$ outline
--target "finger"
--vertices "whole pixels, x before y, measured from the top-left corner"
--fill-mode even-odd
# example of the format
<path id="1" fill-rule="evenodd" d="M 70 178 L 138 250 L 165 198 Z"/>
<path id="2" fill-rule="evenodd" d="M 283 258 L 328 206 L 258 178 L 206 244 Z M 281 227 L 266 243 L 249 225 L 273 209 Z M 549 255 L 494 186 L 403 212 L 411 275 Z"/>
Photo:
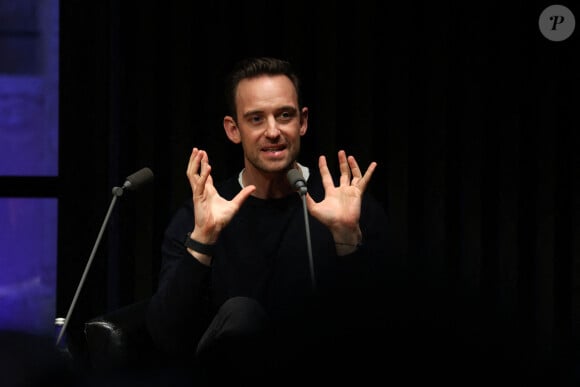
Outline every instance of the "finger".
<path id="1" fill-rule="evenodd" d="M 329 189 L 334 188 L 334 183 L 332 179 L 332 177 L 328 168 L 327 163 L 325 156 L 324 157 L 323 155 L 319 157 L 319 168 L 321 176 L 323 186 L 325 190 L 325 191 Z"/>
<path id="2" fill-rule="evenodd" d="M 356 160 L 353 155 L 348 157 L 348 162 L 350 169 L 353 178 L 360 178 L 362 177 L 362 173 Z"/>
<path id="3" fill-rule="evenodd" d="M 206 183 L 210 177 L 211 169 L 207 155 L 206 151 L 200 151 L 198 157 L 202 158 L 201 159 L 200 163 L 201 167 L 200 170 L 199 177 L 196 181 L 196 195 L 198 196 L 202 195 L 205 189 Z"/>
<path id="4" fill-rule="evenodd" d="M 350 169 L 347 160 L 346 153 L 342 150 L 341 149 L 338 153 L 338 157 L 340 172 L 340 185 L 350 185 Z"/>
<path id="5" fill-rule="evenodd" d="M 306 202 L 306 204 L 308 211 L 312 211 L 312 208 L 317 204 L 314 200 L 310 195 L 308 192 L 307 192 L 305 196 Z"/>
<path id="6" fill-rule="evenodd" d="M 231 201 L 235 204 L 236 204 L 238 208 L 242 205 L 245 200 L 256 190 L 256 186 L 254 185 L 250 185 L 243 188 Z"/>
<path id="7" fill-rule="evenodd" d="M 187 164 L 187 173 L 189 174 L 190 171 L 192 166 L 193 166 L 193 161 L 197 155 L 197 148 L 193 148 L 191 151 L 191 153 L 189 156 L 189 160 Z"/>
<path id="8" fill-rule="evenodd" d="M 213 187 L 213 179 L 210 173 L 207 178 L 205 186 L 206 185 L 207 186 L 208 185 L 212 185 Z"/>
<path id="9" fill-rule="evenodd" d="M 372 162 L 367 169 L 364 175 L 359 181 L 357 185 L 363 192 L 366 190 L 367 185 L 368 185 L 375 170 L 377 166 L 377 162 Z"/>
<path id="10" fill-rule="evenodd" d="M 211 165 L 209 165 L 209 160 L 207 157 L 207 153 L 202 151 L 201 153 L 201 157 L 199 175 L 199 182 L 204 185 L 208 178 L 211 171 Z"/>
<path id="11" fill-rule="evenodd" d="M 190 157 L 190 161 L 189 161 L 186 174 L 190 183 L 191 188 L 194 189 L 197 182 L 199 178 L 198 172 L 201 158 L 201 153 L 198 149 L 194 148 Z"/>

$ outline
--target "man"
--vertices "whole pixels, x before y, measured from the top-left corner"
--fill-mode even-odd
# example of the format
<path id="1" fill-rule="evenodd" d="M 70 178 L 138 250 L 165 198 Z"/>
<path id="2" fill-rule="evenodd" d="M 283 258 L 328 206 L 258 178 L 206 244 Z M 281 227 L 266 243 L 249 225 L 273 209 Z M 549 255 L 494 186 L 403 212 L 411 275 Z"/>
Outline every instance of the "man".
<path id="1" fill-rule="evenodd" d="M 199 364 L 209 381 L 219 381 L 224 376 L 233 377 L 268 378 L 288 372 L 297 377 L 313 371 L 322 372 L 323 362 L 348 358 L 351 365 L 365 355 L 351 350 L 366 348 L 367 330 L 377 329 L 382 308 L 374 302 L 381 297 L 380 283 L 386 242 L 385 235 L 386 216 L 382 206 L 366 191 L 377 164 L 373 161 L 363 173 L 356 160 L 341 149 L 338 153 L 340 176 L 336 180 L 330 173 L 325 156 L 320 156 L 317 170 L 298 163 L 300 141 L 308 129 L 308 108 L 301 104 L 299 80 L 288 62 L 273 58 L 251 58 L 239 63 L 228 80 L 226 97 L 230 110 L 222 122 L 228 139 L 243 147 L 244 167 L 238 176 L 214 185 L 208 153 L 201 149 L 193 148 L 186 172 L 194 195 L 175 215 L 167 227 L 162 248 L 163 258 L 158 289 L 152 298 L 148 315 L 148 326 L 154 340 L 178 365 Z M 303 197 L 290 182 L 286 173 L 295 169 L 307 184 L 307 192 Z M 305 217 L 303 204 L 307 206 L 308 222 Z"/>

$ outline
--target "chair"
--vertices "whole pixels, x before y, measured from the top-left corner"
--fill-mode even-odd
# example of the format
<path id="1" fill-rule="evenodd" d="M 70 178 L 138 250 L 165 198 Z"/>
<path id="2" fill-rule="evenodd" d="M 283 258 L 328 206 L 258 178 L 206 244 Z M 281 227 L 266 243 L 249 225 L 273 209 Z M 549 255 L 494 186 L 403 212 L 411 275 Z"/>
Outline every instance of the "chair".
<path id="1" fill-rule="evenodd" d="M 160 352 L 155 347 L 146 326 L 146 312 L 150 300 L 147 298 L 125 306 L 91 319 L 84 324 L 84 332 L 86 340 L 88 365 L 92 370 L 103 371 L 146 369 L 153 367 L 159 367 L 163 362 Z"/>

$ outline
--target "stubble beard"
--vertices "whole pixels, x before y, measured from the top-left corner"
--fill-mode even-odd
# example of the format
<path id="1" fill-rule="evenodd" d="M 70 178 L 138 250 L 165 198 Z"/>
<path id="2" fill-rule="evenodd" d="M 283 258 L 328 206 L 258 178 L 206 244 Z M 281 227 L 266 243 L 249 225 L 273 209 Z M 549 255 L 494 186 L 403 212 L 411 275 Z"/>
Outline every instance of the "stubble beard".
<path id="1" fill-rule="evenodd" d="M 284 163 L 278 162 L 273 163 L 261 159 L 260 156 L 261 150 L 256 157 L 246 158 L 249 163 L 257 170 L 263 173 L 268 174 L 284 173 L 293 166 L 293 165 L 297 160 L 300 151 L 300 147 L 293 147 L 291 152 L 289 150 L 289 157 Z"/>

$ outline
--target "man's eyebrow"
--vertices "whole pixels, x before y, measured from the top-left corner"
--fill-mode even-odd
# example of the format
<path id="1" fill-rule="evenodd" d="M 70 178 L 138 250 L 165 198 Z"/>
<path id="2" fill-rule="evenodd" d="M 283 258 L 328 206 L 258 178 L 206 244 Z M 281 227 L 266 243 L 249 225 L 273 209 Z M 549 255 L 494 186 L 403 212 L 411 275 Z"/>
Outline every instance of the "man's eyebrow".
<path id="1" fill-rule="evenodd" d="M 275 109 L 276 113 L 280 112 L 285 111 L 297 112 L 298 110 L 295 106 L 291 105 L 285 105 Z M 247 112 L 242 115 L 244 118 L 256 115 L 263 115 L 265 111 L 261 110 L 252 110 Z"/>
<path id="2" fill-rule="evenodd" d="M 243 114 L 243 116 L 244 118 L 255 115 L 260 115 L 264 113 L 262 110 L 252 110 Z"/>
<path id="3" fill-rule="evenodd" d="M 285 110 L 298 111 L 298 110 L 295 106 L 291 105 L 286 105 L 281 107 L 275 110 L 277 111 L 281 111 Z"/>

